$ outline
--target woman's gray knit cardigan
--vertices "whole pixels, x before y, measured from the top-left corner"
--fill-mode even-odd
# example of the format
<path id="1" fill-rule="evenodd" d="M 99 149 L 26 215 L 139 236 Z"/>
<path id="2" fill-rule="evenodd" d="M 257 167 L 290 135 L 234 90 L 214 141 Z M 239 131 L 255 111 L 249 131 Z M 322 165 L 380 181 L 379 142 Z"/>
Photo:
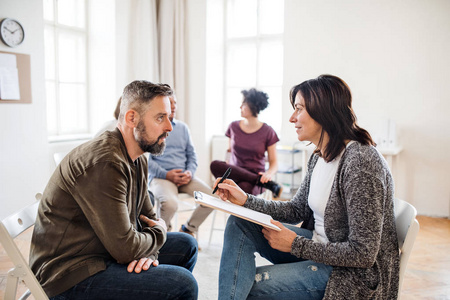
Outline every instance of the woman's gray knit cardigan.
<path id="1" fill-rule="evenodd" d="M 329 243 L 320 243 L 300 236 L 296 237 L 292 245 L 291 254 L 306 259 L 333 266 L 333 270 L 328 282 L 324 299 L 397 299 L 399 277 L 399 253 L 394 216 L 394 195 L 393 180 L 385 160 L 373 146 L 367 146 L 352 142 L 345 151 L 341 159 L 333 184 L 328 202 L 325 209 L 324 222 L 325 230 Z M 275 219 L 285 223 L 296 224 L 302 221 L 311 229 L 313 213 L 308 204 L 308 198 L 311 176 L 318 159 L 318 155 L 313 155 L 308 163 L 308 172 L 298 191 L 291 201 L 267 201 L 250 196 L 245 205 L 249 208 L 269 214 Z"/>

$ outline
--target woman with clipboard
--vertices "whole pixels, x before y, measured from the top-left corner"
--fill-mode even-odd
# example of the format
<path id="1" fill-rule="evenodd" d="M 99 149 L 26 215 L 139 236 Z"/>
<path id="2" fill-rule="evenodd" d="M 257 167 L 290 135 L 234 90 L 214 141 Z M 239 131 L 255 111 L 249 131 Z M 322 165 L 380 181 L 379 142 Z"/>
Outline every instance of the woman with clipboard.
<path id="1" fill-rule="evenodd" d="M 271 221 L 282 230 L 274 231 L 244 220 L 231 216 L 226 227 L 219 276 L 219 299 L 396 299 L 398 291 L 399 254 L 393 208 L 394 190 L 392 177 L 386 162 L 377 150 L 369 133 L 357 125 L 356 118 L 351 105 L 352 99 L 350 89 L 342 79 L 331 75 L 322 75 L 315 79 L 308 80 L 292 88 L 290 94 L 290 100 L 294 110 L 289 122 L 294 123 L 299 141 L 310 141 L 316 148 L 308 163 L 308 170 L 305 178 L 293 199 L 289 201 L 268 201 L 246 194 L 231 180 L 225 180 L 219 187 L 217 194 L 224 200 L 270 215 L 277 221 Z M 274 264 L 256 268 L 254 251 Z M 302 223 L 301 228 L 280 222 L 291 224 Z"/>

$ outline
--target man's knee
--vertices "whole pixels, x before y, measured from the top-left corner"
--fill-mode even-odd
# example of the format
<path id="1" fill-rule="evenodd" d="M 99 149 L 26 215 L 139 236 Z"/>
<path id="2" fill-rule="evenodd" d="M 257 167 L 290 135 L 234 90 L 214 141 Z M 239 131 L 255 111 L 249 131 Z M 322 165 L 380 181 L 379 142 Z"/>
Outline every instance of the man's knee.
<path id="1" fill-rule="evenodd" d="M 198 284 L 195 278 L 192 274 L 192 273 L 188 271 L 185 269 L 179 273 L 183 272 L 182 273 L 182 281 L 181 279 L 182 285 L 176 288 L 178 288 L 180 292 L 178 299 L 197 299 L 198 297 Z"/>
<path id="2" fill-rule="evenodd" d="M 160 198 L 161 208 L 164 212 L 168 213 L 173 214 L 178 210 L 178 203 L 176 198 L 171 198 L 173 197 L 167 198 Z"/>
<path id="3" fill-rule="evenodd" d="M 198 251 L 198 247 L 197 242 L 191 235 L 185 233 L 177 232 L 169 232 L 167 235 L 167 240 L 165 244 L 160 251 L 160 256 L 163 256 L 161 263 L 165 263 L 170 264 L 181 266 L 191 271 L 193 270 L 197 260 Z"/>
<path id="4" fill-rule="evenodd" d="M 197 255 L 198 249 L 198 244 L 196 239 L 192 236 L 188 234 L 182 233 L 181 233 L 177 235 L 177 241 L 180 245 L 180 249 L 184 249 L 186 252 L 185 256 L 189 257 L 193 257 Z"/>

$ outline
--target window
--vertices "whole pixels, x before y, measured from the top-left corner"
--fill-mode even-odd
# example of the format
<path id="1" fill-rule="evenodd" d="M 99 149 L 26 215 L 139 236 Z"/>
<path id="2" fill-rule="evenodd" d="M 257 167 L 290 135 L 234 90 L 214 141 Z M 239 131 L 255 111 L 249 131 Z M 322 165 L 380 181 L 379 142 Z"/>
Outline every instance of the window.
<path id="1" fill-rule="evenodd" d="M 254 87 L 265 92 L 269 95 L 269 107 L 260 113 L 260 119 L 274 128 L 278 133 L 281 129 L 282 109 L 281 105 L 283 74 L 283 42 L 284 20 L 284 1 L 276 0 L 226 0 L 225 21 L 225 73 L 224 80 L 225 106 L 225 123 L 227 124 L 241 117 L 239 108 L 242 101 L 241 90 L 248 89 Z"/>
<path id="2" fill-rule="evenodd" d="M 44 36 L 45 52 L 45 76 L 47 103 L 47 124 L 49 136 L 84 134 L 89 132 L 87 80 L 87 11 L 86 0 L 66 0 L 62 1 L 52 0 L 43 0 L 45 28 Z"/>

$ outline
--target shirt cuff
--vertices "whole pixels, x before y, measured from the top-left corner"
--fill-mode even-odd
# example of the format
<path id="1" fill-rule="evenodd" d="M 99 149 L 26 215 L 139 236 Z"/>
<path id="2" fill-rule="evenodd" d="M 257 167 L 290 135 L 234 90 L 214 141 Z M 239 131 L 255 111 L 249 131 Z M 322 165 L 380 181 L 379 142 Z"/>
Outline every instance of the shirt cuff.
<path id="1" fill-rule="evenodd" d="M 161 171 L 157 173 L 155 177 L 158 178 L 163 179 L 167 179 L 166 177 L 168 172 L 164 170 L 165 171 Z"/>
<path id="2" fill-rule="evenodd" d="M 193 179 L 195 174 L 195 170 L 189 169 L 186 170 L 189 171 L 190 171 L 192 176 L 192 180 Z"/>
<path id="3" fill-rule="evenodd" d="M 243 206 L 244 207 L 248 208 L 252 208 L 254 206 L 252 205 L 254 202 L 255 196 L 250 194 L 246 193 L 247 197 L 247 199 Z"/>
<path id="4" fill-rule="evenodd" d="M 305 237 L 298 235 L 297 235 L 292 244 L 290 253 L 295 256 L 299 258 L 301 258 L 302 254 L 302 251 L 304 244 Z"/>

